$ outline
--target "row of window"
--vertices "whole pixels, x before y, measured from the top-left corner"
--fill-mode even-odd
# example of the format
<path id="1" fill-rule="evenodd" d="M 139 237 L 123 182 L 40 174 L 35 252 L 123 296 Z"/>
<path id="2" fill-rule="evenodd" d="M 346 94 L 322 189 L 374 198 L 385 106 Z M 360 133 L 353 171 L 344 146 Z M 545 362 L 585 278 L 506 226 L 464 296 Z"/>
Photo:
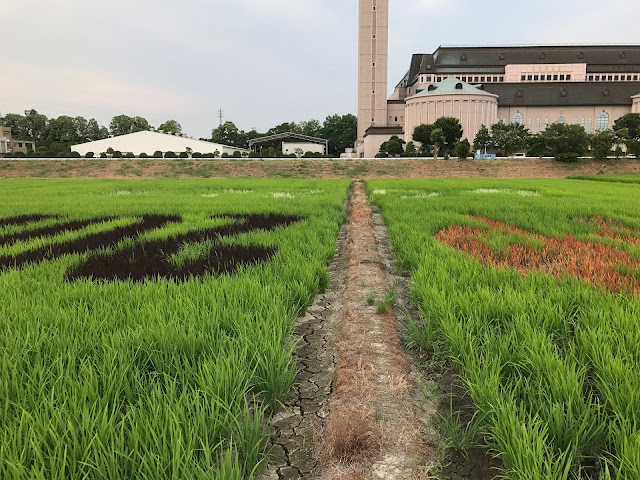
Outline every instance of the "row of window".
<path id="1" fill-rule="evenodd" d="M 521 74 L 521 81 L 571 81 L 572 77 L 571 74 Z"/>
<path id="2" fill-rule="evenodd" d="M 612 74 L 596 74 L 587 76 L 588 81 L 639 81 L 639 74 L 625 74 L 621 75 L 617 74 L 616 75 Z"/>
<path id="3" fill-rule="evenodd" d="M 445 79 L 450 78 L 455 78 L 465 82 L 472 83 L 495 83 L 504 82 L 504 76 L 437 76 L 427 75 L 421 77 L 421 82 L 425 83 L 440 82 Z"/>
<path id="4" fill-rule="evenodd" d="M 601 112 L 598 116 L 596 122 L 596 131 L 603 131 L 609 128 L 610 115 L 606 112 Z M 588 118 L 588 123 L 587 125 L 583 116 L 580 122 L 578 117 L 576 116 L 574 124 L 579 124 L 586 129 L 588 133 L 592 133 L 593 129 L 593 118 Z M 512 122 L 523 125 L 525 120 L 524 115 L 520 112 L 516 112 L 512 118 Z M 541 121 L 538 117 L 536 121 L 536 133 L 541 132 Z M 556 121 L 556 123 L 567 124 L 565 117 L 561 116 Z M 528 120 L 528 129 L 533 132 L 532 125 L 534 119 L 530 118 Z M 551 124 L 549 118 L 546 118 L 545 123 L 545 129 Z"/>

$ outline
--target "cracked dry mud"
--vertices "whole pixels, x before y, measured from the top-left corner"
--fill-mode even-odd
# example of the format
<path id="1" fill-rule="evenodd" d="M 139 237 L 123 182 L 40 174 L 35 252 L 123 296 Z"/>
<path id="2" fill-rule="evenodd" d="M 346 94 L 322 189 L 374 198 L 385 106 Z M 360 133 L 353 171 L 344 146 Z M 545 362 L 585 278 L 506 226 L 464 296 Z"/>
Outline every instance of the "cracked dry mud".
<path id="1" fill-rule="evenodd" d="M 330 283 L 326 293 L 320 295 L 297 325 L 296 332 L 300 342 L 296 353 L 299 371 L 294 388 L 283 409 L 273 420 L 270 444 L 272 463 L 258 480 L 293 480 L 297 479 L 328 480 L 424 480 L 434 478 L 438 467 L 449 478 L 462 480 L 491 479 L 494 471 L 484 451 L 472 452 L 480 460 L 457 458 L 449 453 L 444 466 L 432 440 L 439 435 L 434 427 L 441 400 L 436 396 L 427 400 L 416 387 L 419 380 L 430 381 L 431 375 L 443 380 L 453 380 L 454 373 L 418 371 L 412 357 L 406 352 L 400 336 L 399 317 L 407 313 L 416 319 L 419 314 L 411 303 L 407 278 L 397 275 L 386 227 L 380 214 L 370 209 L 362 183 L 356 183 L 350 203 L 349 220 L 343 227 L 337 242 L 336 255 L 330 267 Z M 371 419 L 375 447 L 346 461 L 336 459 L 327 453 L 324 427 L 330 420 L 356 411 Z M 377 313 L 377 304 L 392 287 L 396 294 L 396 305 L 383 313 Z M 371 295 L 377 300 L 373 305 L 367 305 Z"/>

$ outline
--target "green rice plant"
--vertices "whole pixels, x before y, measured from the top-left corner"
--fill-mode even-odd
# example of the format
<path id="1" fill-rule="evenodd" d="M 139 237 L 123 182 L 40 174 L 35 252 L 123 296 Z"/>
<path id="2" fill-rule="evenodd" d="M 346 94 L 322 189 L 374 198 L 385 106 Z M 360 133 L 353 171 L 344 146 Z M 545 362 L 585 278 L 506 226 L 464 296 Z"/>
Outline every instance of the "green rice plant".
<path id="1" fill-rule="evenodd" d="M 637 296 L 609 291 L 568 276 L 554 277 L 536 271 L 523 275 L 512 268 L 492 268 L 434 239 L 438 232 L 452 225 L 481 226 L 472 216 L 484 216 L 542 236 L 569 236 L 606 244 L 640 258 L 640 251 L 632 241 L 601 237 L 598 222 L 584 221 L 593 218 L 611 219 L 634 230 L 640 223 L 640 208 L 636 200 L 637 193 L 632 183 L 605 183 L 577 180 L 385 180 L 366 183 L 372 196 L 390 230 L 390 236 L 398 265 L 412 275 L 411 294 L 423 320 L 406 322 L 405 337 L 409 347 L 437 344 L 459 371 L 479 414 L 489 442 L 505 463 L 505 478 L 515 479 L 637 478 L 640 464 L 637 445 L 640 422 L 640 323 L 640 300 Z M 494 251 L 505 251 L 512 245 L 527 245 L 525 236 L 492 234 L 484 239 Z M 539 192 L 537 196 L 516 194 L 519 190 Z M 420 192 L 440 192 L 438 196 L 425 198 Z M 628 271 L 624 264 L 615 268 Z"/>
<path id="2" fill-rule="evenodd" d="M 396 301 L 396 297 L 395 288 L 393 287 L 387 291 L 383 297 L 378 303 L 376 313 L 381 314 L 387 313 L 388 309 L 394 306 Z"/>
<path id="3" fill-rule="evenodd" d="M 24 180 L 0 182 L 0 218 L 29 213 L 60 215 L 70 219 L 115 217 L 110 221 L 77 230 L 0 247 L 0 255 L 16 255 L 37 248 L 76 240 L 135 222 L 144 214 L 180 215 L 183 223 L 173 223 L 100 249 L 103 255 L 147 242 L 230 222 L 210 217 L 222 214 L 275 213 L 300 217 L 300 222 L 270 231 L 258 230 L 237 236 L 184 245 L 170 260 L 177 265 L 200 258 L 216 245 L 262 245 L 276 249 L 273 257 L 258 265 L 240 267 L 235 274 L 206 274 L 181 281 L 157 277 L 140 282 L 122 281 L 65 280 L 67 270 L 80 264 L 88 254 L 66 255 L 0 271 L 0 477 L 14 480 L 95 478 L 104 480 L 134 478 L 252 479 L 266 462 L 265 445 L 268 420 L 287 396 L 296 372 L 291 335 L 298 315 L 309 306 L 317 292 L 328 284 L 327 265 L 334 255 L 335 241 L 343 220 L 348 181 L 171 180 L 131 181 L 109 180 Z M 0 236 L 54 224 L 50 220 L 0 229 Z M 290 192 L 290 198 L 274 198 L 272 192 Z M 323 190 L 322 195 L 308 193 Z"/>

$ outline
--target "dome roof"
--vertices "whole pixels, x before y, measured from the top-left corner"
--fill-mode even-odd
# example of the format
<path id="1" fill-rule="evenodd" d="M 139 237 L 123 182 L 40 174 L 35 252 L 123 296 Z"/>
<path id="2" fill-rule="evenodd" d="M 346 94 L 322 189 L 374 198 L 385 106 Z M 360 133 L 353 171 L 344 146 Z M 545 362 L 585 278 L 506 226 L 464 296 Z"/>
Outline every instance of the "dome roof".
<path id="1" fill-rule="evenodd" d="M 462 81 L 455 78 L 446 78 L 440 82 L 431 86 L 427 89 L 423 90 L 409 98 L 413 98 L 426 96 L 459 94 L 484 95 L 493 97 L 497 97 L 497 95 L 487 92 L 474 85 Z"/>

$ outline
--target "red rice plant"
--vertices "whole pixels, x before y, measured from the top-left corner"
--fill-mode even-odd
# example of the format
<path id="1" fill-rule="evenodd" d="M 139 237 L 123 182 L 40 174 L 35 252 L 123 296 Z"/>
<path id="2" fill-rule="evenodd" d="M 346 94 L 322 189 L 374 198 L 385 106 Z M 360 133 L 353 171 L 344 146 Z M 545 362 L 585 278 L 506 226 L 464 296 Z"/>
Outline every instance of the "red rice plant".
<path id="1" fill-rule="evenodd" d="M 559 278 L 565 274 L 617 292 L 624 291 L 640 294 L 640 276 L 633 272 L 640 272 L 640 260 L 621 250 L 605 245 L 580 240 L 571 236 L 560 238 L 536 235 L 504 223 L 482 217 L 473 217 L 489 225 L 489 230 L 478 227 L 464 226 L 452 226 L 440 232 L 434 237 L 439 241 L 464 252 L 484 263 L 496 267 L 513 267 L 523 274 L 538 270 L 551 274 Z M 505 237 L 514 233 L 521 235 L 542 247 L 519 243 L 507 245 L 505 250 L 496 251 L 487 243 L 488 239 L 501 236 Z"/>

